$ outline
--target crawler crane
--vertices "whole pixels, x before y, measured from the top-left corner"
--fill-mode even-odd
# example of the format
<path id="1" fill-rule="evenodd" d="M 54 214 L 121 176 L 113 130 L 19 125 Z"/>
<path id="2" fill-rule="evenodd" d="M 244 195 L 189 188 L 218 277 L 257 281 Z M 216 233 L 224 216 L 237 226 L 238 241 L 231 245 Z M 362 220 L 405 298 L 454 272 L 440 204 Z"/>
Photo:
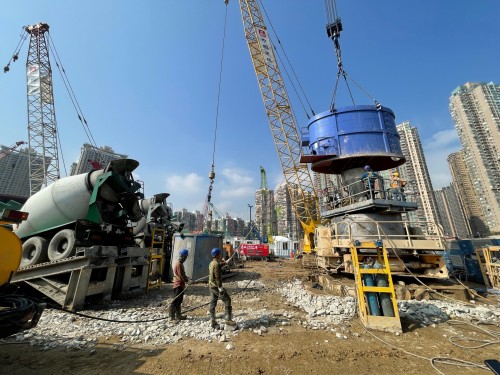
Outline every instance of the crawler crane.
<path id="1" fill-rule="evenodd" d="M 314 248 L 314 231 L 320 219 L 318 200 L 308 166 L 300 162 L 301 152 L 301 143 L 289 99 L 279 67 L 273 49 L 263 17 L 256 0 L 239 0 L 245 35 L 254 67 L 269 123 L 293 208 L 302 226 L 304 232 L 303 251 L 309 254 Z"/>

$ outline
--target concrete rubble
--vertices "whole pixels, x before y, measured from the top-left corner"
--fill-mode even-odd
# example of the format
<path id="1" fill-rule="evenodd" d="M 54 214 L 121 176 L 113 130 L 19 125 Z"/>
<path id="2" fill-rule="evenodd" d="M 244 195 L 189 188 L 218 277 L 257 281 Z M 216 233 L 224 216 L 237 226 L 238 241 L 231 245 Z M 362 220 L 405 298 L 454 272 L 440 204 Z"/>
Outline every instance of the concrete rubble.
<path id="1" fill-rule="evenodd" d="M 282 333 L 285 326 L 300 325 L 306 329 L 333 331 L 338 339 L 358 338 L 359 334 L 351 334 L 348 329 L 350 320 L 356 318 L 357 301 L 351 297 L 311 294 L 300 280 L 280 284 L 279 288 L 268 288 L 260 282 L 256 282 L 242 293 L 236 294 L 237 287 L 253 284 L 246 280 L 225 284 L 233 299 L 234 317 L 237 327 L 223 325 L 223 315 L 219 314 L 220 329 L 212 329 L 208 316 L 189 316 L 187 320 L 173 323 L 166 319 L 168 304 L 163 296 L 143 295 L 137 299 L 126 301 L 112 301 L 107 310 L 82 311 L 82 313 L 106 319 L 131 321 L 154 320 L 146 323 L 119 323 L 89 319 L 52 309 L 46 309 L 36 328 L 21 333 L 7 339 L 9 341 L 26 342 L 33 346 L 40 346 L 43 351 L 56 347 L 64 347 L 68 349 L 82 349 L 91 351 L 99 341 L 113 340 L 115 349 L 119 350 L 127 346 L 145 346 L 152 347 L 175 343 L 184 338 L 224 343 L 227 350 L 235 349 L 230 339 L 245 330 L 250 331 L 261 337 L 273 331 Z M 500 323 L 500 310 L 482 306 L 467 306 L 458 302 L 428 301 L 400 301 L 398 304 L 401 317 L 417 322 L 422 326 L 445 322 L 450 319 L 472 320 L 493 323 Z M 259 309 L 246 306 L 240 310 L 238 305 L 252 300 L 259 301 L 259 296 L 265 289 L 265 293 L 277 293 L 290 308 L 278 310 L 267 308 Z M 209 296 L 189 295 L 185 296 L 191 307 L 209 302 Z"/>

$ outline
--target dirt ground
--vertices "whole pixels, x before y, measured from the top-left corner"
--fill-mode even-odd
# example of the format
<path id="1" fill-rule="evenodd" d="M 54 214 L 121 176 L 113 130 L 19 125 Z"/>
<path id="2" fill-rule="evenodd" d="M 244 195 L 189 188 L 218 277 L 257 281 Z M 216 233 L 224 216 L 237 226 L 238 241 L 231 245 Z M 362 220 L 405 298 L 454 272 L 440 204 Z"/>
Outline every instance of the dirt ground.
<path id="1" fill-rule="evenodd" d="M 0 374 L 173 374 L 267 374 L 350 374 L 369 373 L 373 375 L 400 374 L 429 374 L 438 373 L 432 367 L 430 358 L 435 357 L 455 358 L 480 364 L 486 359 L 500 359 L 499 343 L 479 349 L 466 349 L 453 345 L 449 340 L 450 336 L 461 334 L 478 338 L 488 338 L 476 330 L 463 330 L 445 323 L 433 326 L 419 327 L 411 322 L 403 322 L 404 332 L 398 335 L 373 331 L 368 333 L 356 318 L 339 327 L 348 339 L 339 339 L 333 331 L 307 329 L 299 323 L 307 317 L 301 309 L 289 306 L 280 294 L 275 291 L 280 282 L 299 278 L 311 286 L 308 280 L 308 271 L 292 260 L 281 262 L 247 262 L 245 268 L 238 270 L 232 281 L 247 280 L 253 276 L 268 287 L 264 292 L 232 294 L 235 315 L 244 314 L 245 309 L 292 310 L 296 315 L 289 326 L 278 327 L 271 325 L 265 333 L 259 335 L 251 331 L 244 331 L 229 339 L 235 345 L 233 350 L 226 350 L 227 342 L 213 342 L 183 339 L 177 343 L 158 348 L 120 343 L 118 337 L 101 340 L 94 350 L 52 349 L 43 351 L 40 346 L 31 346 L 26 343 L 0 343 Z M 488 370 L 453 366 L 446 364 L 436 364 L 443 374 L 488 374 Z M 206 315 L 206 307 L 189 313 L 200 316 Z M 156 293 L 170 293 L 170 284 Z M 191 292 L 196 293 L 197 288 L 205 290 L 206 286 L 196 284 Z M 326 293 L 320 290 L 310 288 L 311 292 Z M 460 342 L 464 345 L 475 345 L 478 343 Z"/>

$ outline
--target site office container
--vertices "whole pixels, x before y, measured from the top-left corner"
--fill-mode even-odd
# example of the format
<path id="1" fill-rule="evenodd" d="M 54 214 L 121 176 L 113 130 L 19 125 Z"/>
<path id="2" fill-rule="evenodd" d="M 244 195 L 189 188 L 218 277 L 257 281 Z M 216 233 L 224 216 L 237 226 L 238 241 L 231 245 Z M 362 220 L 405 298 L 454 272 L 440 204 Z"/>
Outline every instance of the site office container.
<path id="1" fill-rule="evenodd" d="M 185 272 L 189 279 L 195 281 L 208 281 L 208 269 L 209 265 L 212 260 L 211 254 L 211 250 L 216 247 L 222 249 L 223 241 L 221 235 L 205 234 L 174 234 L 174 242 L 169 270 L 169 280 L 172 280 L 173 274 L 172 268 L 179 257 L 180 250 L 185 249 L 189 250 L 189 255 L 184 264 Z"/>
<path id="2" fill-rule="evenodd" d="M 267 260 L 269 257 L 269 245 L 267 244 L 241 244 L 239 249 L 241 253 L 247 257 L 248 258 L 254 258 L 258 259 Z"/>

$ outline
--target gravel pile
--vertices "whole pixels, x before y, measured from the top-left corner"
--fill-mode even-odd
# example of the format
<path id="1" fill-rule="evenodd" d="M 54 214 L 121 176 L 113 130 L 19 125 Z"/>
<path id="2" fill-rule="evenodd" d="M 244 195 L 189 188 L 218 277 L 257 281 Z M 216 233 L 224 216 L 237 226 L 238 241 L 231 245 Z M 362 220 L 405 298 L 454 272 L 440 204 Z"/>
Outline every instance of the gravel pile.
<path id="1" fill-rule="evenodd" d="M 500 323 L 500 309 L 490 306 L 471 306 L 457 302 L 447 302 L 435 300 L 429 301 L 420 301 L 410 300 L 408 301 L 402 301 L 398 302 L 399 313 L 402 318 L 407 318 L 413 321 L 421 323 L 423 325 L 427 325 L 444 322 L 450 319 L 460 319 L 468 321 L 476 321 L 486 323 Z"/>
<path id="2" fill-rule="evenodd" d="M 261 282 L 241 281 L 233 285 L 227 284 L 229 290 L 248 285 L 247 289 L 237 296 L 232 294 L 233 301 L 240 301 L 252 304 L 251 300 L 259 301 L 258 293 L 278 293 L 286 300 L 288 305 L 296 307 L 304 311 L 260 309 L 248 307 L 238 310 L 238 303 L 233 302 L 236 327 L 223 325 L 223 315 L 219 314 L 220 329 L 211 329 L 209 316 L 189 316 L 187 320 L 175 324 L 167 319 L 167 308 L 164 304 L 164 296 L 143 295 L 134 300 L 126 301 L 112 301 L 106 311 L 81 311 L 81 313 L 105 319 L 124 321 L 132 321 L 155 320 L 147 323 L 118 323 L 85 318 L 48 308 L 42 315 L 37 327 L 8 338 L 8 341 L 26 342 L 46 350 L 56 347 L 64 347 L 68 349 L 81 349 L 93 351 L 97 341 L 110 340 L 117 350 L 130 345 L 139 345 L 153 347 L 177 342 L 183 338 L 193 338 L 197 340 L 228 342 L 226 349 L 230 350 L 234 348 L 231 338 L 246 329 L 260 336 L 272 330 L 282 331 L 286 325 L 300 325 L 307 329 L 320 330 L 329 330 L 336 333 L 339 339 L 346 339 L 348 321 L 356 316 L 357 303 L 354 298 L 312 294 L 306 290 L 302 282 L 297 280 L 292 282 L 284 283 L 277 288 L 268 288 Z M 500 322 L 500 310 L 483 307 L 470 307 L 457 303 L 450 303 L 438 301 L 402 301 L 398 303 L 401 316 L 424 325 L 443 322 L 451 318 L 486 321 L 496 323 Z M 197 306 L 208 302 L 210 298 L 206 295 L 187 295 L 189 306 Z"/>

